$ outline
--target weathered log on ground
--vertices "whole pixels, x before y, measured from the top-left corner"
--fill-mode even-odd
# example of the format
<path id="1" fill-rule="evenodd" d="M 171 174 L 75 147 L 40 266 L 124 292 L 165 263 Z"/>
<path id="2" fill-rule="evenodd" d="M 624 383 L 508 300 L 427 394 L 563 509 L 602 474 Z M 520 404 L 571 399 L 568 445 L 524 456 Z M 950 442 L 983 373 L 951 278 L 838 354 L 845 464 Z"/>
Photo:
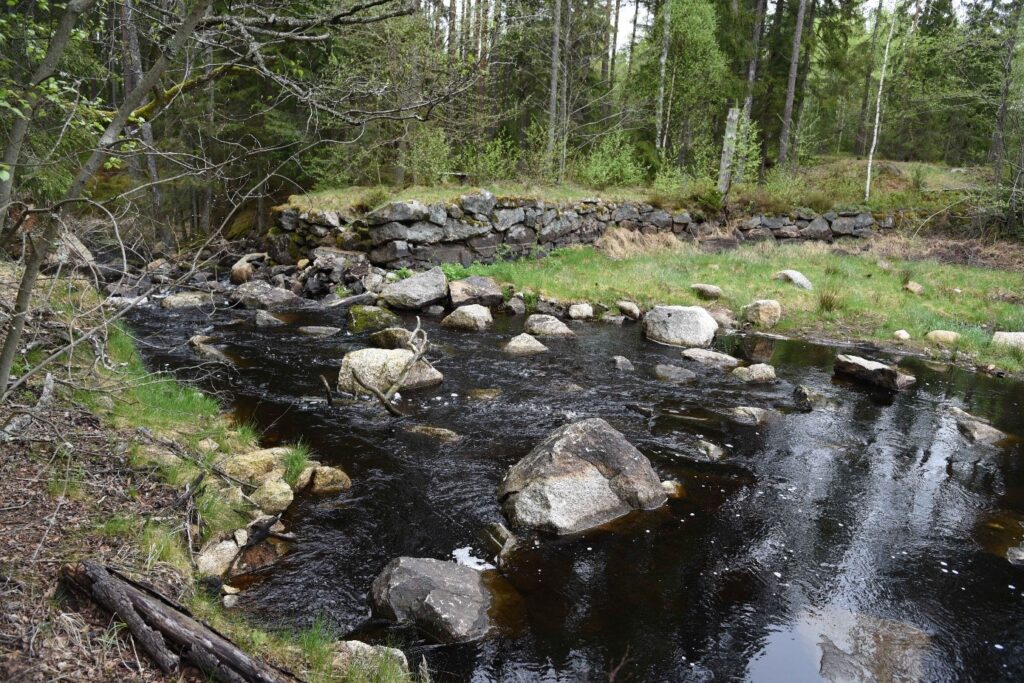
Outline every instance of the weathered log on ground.
<path id="1" fill-rule="evenodd" d="M 131 580 L 116 571 L 87 560 L 62 568 L 62 575 L 70 585 L 125 622 L 136 642 L 165 673 L 178 673 L 183 662 L 193 665 L 216 680 L 232 683 L 295 683 L 298 679 L 287 672 L 257 660 L 245 653 L 220 633 L 192 617 L 185 608 L 151 588 Z"/>

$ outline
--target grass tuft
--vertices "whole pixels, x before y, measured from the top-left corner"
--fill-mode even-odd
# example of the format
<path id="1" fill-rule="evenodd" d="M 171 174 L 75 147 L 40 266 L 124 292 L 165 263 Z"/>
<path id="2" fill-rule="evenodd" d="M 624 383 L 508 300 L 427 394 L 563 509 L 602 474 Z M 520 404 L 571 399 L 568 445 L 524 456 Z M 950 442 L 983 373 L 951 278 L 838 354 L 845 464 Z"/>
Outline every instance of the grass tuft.
<path id="1" fill-rule="evenodd" d="M 300 474 L 309 466 L 311 453 L 309 447 L 302 441 L 292 447 L 284 458 L 285 472 L 283 479 L 291 486 L 294 487 Z"/>

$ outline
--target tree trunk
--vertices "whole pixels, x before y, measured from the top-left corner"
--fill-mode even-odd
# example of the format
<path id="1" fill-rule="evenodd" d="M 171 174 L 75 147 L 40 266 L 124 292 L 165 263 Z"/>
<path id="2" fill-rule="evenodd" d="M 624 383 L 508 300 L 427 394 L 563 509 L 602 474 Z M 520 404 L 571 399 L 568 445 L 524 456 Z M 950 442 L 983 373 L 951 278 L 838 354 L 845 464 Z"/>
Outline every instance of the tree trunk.
<path id="1" fill-rule="evenodd" d="M 739 110 L 734 107 L 729 110 L 725 129 L 718 181 L 718 190 L 723 196 L 727 194 L 730 188 L 732 171 L 732 161 L 736 146 L 736 140 L 739 117 Z"/>
<path id="2" fill-rule="evenodd" d="M 877 38 L 883 2 L 879 0 L 875 13 L 875 19 L 871 36 L 868 62 L 865 72 L 860 112 L 855 140 L 855 153 L 862 156 L 865 151 L 869 95 L 875 50 L 877 45 Z"/>
<path id="3" fill-rule="evenodd" d="M 806 6 L 806 0 L 800 0 L 794 29 L 786 98 L 783 113 L 779 145 L 779 166 L 787 164 L 790 138 L 790 132 L 798 69 L 803 28 Z"/>
<path id="4" fill-rule="evenodd" d="M 760 44 L 766 7 L 766 0 L 758 0 L 752 39 L 752 53 L 748 64 L 745 94 L 742 113 L 745 120 L 749 121 L 751 115 L 753 92 L 755 84 L 759 58 Z"/>
<path id="5" fill-rule="evenodd" d="M 1017 0 L 1007 25 L 1008 35 L 1006 41 L 1006 51 L 1003 63 L 1003 79 L 999 105 L 989 153 L 989 159 L 992 164 L 993 176 L 997 183 L 1002 181 L 1005 144 L 1004 135 L 1008 109 L 1008 101 L 1011 84 L 1013 60 L 1021 12 L 1021 0 Z"/>
<path id="6" fill-rule="evenodd" d="M 663 140 L 664 108 L 667 63 L 671 34 L 671 0 L 664 2 L 662 28 L 663 32 L 661 50 L 659 62 L 659 74 L 658 95 L 656 107 L 656 148 L 659 152 L 663 152 Z"/>
<path id="7" fill-rule="evenodd" d="M 555 0 L 553 15 L 552 41 L 550 65 L 550 80 L 548 118 L 548 158 L 553 160 L 558 127 L 558 98 L 561 38 L 561 22 L 562 4 L 561 0 Z"/>
<path id="8" fill-rule="evenodd" d="M 801 63 L 798 80 L 798 90 L 800 94 L 798 100 L 796 120 L 792 135 L 792 147 L 794 158 L 799 164 L 800 138 L 809 90 L 810 78 L 813 61 L 813 55 L 816 44 L 815 18 L 817 4 L 817 0 L 811 0 L 807 22 L 810 32 L 806 41 L 806 48 Z"/>
<path id="9" fill-rule="evenodd" d="M 617 51 L 617 43 L 619 28 L 619 24 L 621 4 L 621 0 L 615 0 L 615 5 L 612 38 L 610 48 L 611 52 L 610 57 L 609 82 L 608 86 L 610 91 L 614 90 Z"/>
<path id="10" fill-rule="evenodd" d="M 605 19 L 602 40 L 601 80 L 603 88 L 607 91 L 609 82 L 610 54 L 609 50 L 613 40 L 610 35 L 612 25 L 611 16 L 612 7 L 611 0 L 605 0 Z"/>
<path id="11" fill-rule="evenodd" d="M 636 35 L 637 31 L 638 17 L 640 10 L 640 0 L 635 0 L 634 17 L 633 17 L 631 37 L 629 47 L 629 52 L 627 66 L 627 76 L 631 75 L 634 59 L 634 53 L 636 42 Z"/>
<path id="12" fill-rule="evenodd" d="M 876 101 L 875 114 L 872 141 L 868 157 L 864 202 L 869 202 L 871 185 L 873 159 L 876 148 L 880 126 L 881 106 L 885 76 L 886 72 L 891 42 L 896 22 L 897 15 L 895 9 L 894 11 L 885 45 Z"/>
<path id="13" fill-rule="evenodd" d="M 453 57 L 456 53 L 457 47 L 456 18 L 457 12 L 457 0 L 450 0 L 447 15 L 448 42 L 447 49 L 448 55 Z"/>

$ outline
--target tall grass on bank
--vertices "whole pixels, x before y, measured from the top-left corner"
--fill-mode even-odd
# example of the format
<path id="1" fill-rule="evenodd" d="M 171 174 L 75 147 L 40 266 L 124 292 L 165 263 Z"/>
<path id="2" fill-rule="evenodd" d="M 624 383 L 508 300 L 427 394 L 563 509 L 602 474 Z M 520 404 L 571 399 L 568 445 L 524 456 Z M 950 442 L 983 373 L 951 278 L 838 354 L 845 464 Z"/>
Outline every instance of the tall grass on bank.
<path id="1" fill-rule="evenodd" d="M 896 329 L 908 329 L 919 347 L 928 348 L 923 335 L 938 328 L 961 333 L 960 351 L 975 355 L 979 361 L 1017 372 L 1024 370 L 1020 351 L 990 345 L 993 330 L 1024 330 L 1024 307 L 1001 296 L 1007 291 L 1024 291 L 1024 273 L 920 261 L 886 260 L 871 254 L 839 254 L 826 244 L 775 245 L 764 243 L 718 253 L 705 253 L 687 244 L 671 250 L 648 251 L 617 260 L 591 247 L 559 249 L 540 261 L 527 259 L 468 267 L 466 273 L 491 276 L 520 289 L 570 301 L 586 301 L 613 306 L 618 299 L 631 299 L 646 307 L 658 304 L 704 305 L 689 288 L 693 282 L 719 284 L 726 295 L 718 303 L 738 313 L 742 306 L 758 298 L 778 299 L 785 313 L 776 330 L 783 333 L 811 333 L 837 338 L 891 340 Z M 773 278 L 778 271 L 792 267 L 810 278 L 817 290 L 808 292 Z M 902 290 L 908 269 L 926 289 L 920 297 Z"/>

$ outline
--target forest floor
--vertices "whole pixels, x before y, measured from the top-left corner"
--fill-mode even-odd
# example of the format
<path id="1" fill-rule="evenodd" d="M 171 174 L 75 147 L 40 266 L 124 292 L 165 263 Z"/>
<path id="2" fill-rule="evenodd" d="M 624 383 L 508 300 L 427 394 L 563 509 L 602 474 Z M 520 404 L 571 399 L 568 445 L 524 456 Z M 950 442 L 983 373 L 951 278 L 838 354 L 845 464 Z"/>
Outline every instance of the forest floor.
<path id="1" fill-rule="evenodd" d="M 893 236 L 835 245 L 820 243 L 783 244 L 763 243 L 710 253 L 690 243 L 658 244 L 653 248 L 619 239 L 603 239 L 598 248 L 582 247 L 557 250 L 541 260 L 526 259 L 465 268 L 446 266 L 451 277 L 472 274 L 491 276 L 519 290 L 564 301 L 585 301 L 614 307 L 617 300 L 630 299 L 640 304 L 721 305 L 739 315 L 743 306 L 757 299 L 776 299 L 782 304 L 783 317 L 773 332 L 805 338 L 846 341 L 868 341 L 972 365 L 987 366 L 1013 373 L 1024 373 L 1024 350 L 991 344 L 993 331 L 1024 331 L 1024 245 L 996 246 L 958 241 L 947 243 Z M 811 280 L 815 290 L 808 292 L 773 277 L 783 269 L 797 269 Z M 724 296 L 716 302 L 702 301 L 690 287 L 696 282 L 721 286 Z M 955 345 L 945 347 L 925 340 L 925 335 L 932 330 L 950 330 L 961 335 Z M 911 340 L 897 344 L 892 335 L 902 329 L 910 333 Z M 923 285 L 923 293 L 915 294 L 903 288 L 910 280 Z"/>
<path id="2" fill-rule="evenodd" d="M 201 487 L 188 505 L 180 505 L 184 488 L 202 471 L 210 471 L 212 459 L 253 449 L 260 437 L 248 425 L 235 425 L 212 398 L 167 376 L 147 372 L 125 327 L 111 324 L 100 345 L 83 344 L 48 368 L 54 378 L 53 400 L 44 405 L 44 373 L 40 373 L 0 408 L 0 589 L 0 681 L 203 681 L 209 679 L 194 669 L 168 677 L 139 650 L 122 624 L 77 594 L 65 589 L 58 576 L 63 565 L 90 558 L 155 587 L 254 655 L 293 672 L 305 681 L 408 681 L 409 676 L 384 663 L 379 670 L 364 665 L 338 669 L 333 662 L 336 635 L 319 626 L 299 632 L 267 632 L 221 606 L 219 590 L 208 592 L 195 573 L 195 552 L 202 543 L 244 526 L 249 516 L 231 507 L 215 485 Z M 69 327 L 80 332 L 98 322 L 97 296 L 88 279 L 42 279 L 24 339 L 29 350 L 15 366 L 16 377 L 65 344 Z M 0 313 L 8 314 L 19 274 L 10 264 L 0 263 Z M 8 435 L 4 433 L 14 418 L 28 415 L 28 424 Z"/>

